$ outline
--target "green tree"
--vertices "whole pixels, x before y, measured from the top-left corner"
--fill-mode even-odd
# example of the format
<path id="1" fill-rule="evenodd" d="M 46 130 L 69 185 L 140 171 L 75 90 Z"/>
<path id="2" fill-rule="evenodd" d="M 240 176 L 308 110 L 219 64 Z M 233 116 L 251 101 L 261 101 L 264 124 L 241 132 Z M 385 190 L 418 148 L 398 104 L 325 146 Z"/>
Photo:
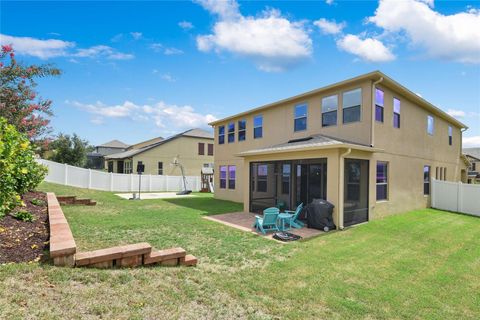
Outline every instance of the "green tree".
<path id="1" fill-rule="evenodd" d="M 52 115 L 51 106 L 52 102 L 38 97 L 34 89 L 37 84 L 35 79 L 51 76 L 58 76 L 62 71 L 49 65 L 25 65 L 21 64 L 16 61 L 13 47 L 10 45 L 3 45 L 0 52 L 0 116 L 6 119 L 7 123 L 14 125 L 19 132 L 27 135 L 30 141 L 36 141 L 50 130 L 48 117 Z M 9 58 L 9 64 L 3 63 Z"/>
<path id="2" fill-rule="evenodd" d="M 50 147 L 52 154 L 50 160 L 61 163 L 65 163 L 73 166 L 84 167 L 87 161 L 87 153 L 93 149 L 89 144 L 87 140 L 81 139 L 75 132 L 72 136 L 65 134 L 59 134 L 55 140 L 51 142 Z"/>

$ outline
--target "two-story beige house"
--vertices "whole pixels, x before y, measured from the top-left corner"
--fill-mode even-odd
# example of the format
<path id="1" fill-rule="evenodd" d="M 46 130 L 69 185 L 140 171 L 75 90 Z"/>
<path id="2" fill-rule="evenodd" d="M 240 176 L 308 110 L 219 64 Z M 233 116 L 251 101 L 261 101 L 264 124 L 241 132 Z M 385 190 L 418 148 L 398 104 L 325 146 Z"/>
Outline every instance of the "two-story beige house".
<path id="1" fill-rule="evenodd" d="M 144 174 L 177 176 L 181 175 L 181 171 L 178 166 L 171 165 L 176 159 L 184 168 L 184 172 L 186 176 L 200 176 L 202 168 L 213 166 L 214 141 L 213 134 L 205 130 L 199 129 L 191 129 L 165 139 L 160 137 L 141 142 L 130 146 L 126 151 L 105 156 L 106 167 L 109 172 L 130 174 L 136 172 L 138 164 L 144 165 Z"/>
<path id="2" fill-rule="evenodd" d="M 268 207 L 280 205 L 293 210 L 300 203 L 308 204 L 315 198 L 324 198 L 335 205 L 334 216 L 335 223 L 341 228 L 387 215 L 428 206 L 431 178 L 458 182 L 465 173 L 466 167 L 462 157 L 462 131 L 466 126 L 379 71 L 376 71 L 234 115 L 211 123 L 215 130 L 215 198 L 243 202 L 245 211 L 258 212 Z"/>

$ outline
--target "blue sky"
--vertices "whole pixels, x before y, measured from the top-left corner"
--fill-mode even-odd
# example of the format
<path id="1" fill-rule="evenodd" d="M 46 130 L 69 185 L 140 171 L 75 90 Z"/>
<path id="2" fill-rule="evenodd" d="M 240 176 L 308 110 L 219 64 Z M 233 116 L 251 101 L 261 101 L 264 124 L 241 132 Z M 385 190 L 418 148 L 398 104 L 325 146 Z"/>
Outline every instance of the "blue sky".
<path id="1" fill-rule="evenodd" d="M 166 136 L 193 127 L 207 127 L 207 122 L 367 72 L 380 70 L 469 126 L 464 138 L 465 146 L 480 146 L 480 7 L 478 1 L 387 0 L 379 1 L 253 1 L 245 2 L 201 0 L 197 1 L 145 2 L 0 2 L 0 43 L 13 43 L 18 59 L 28 63 L 53 63 L 65 72 L 60 78 L 40 80 L 38 88 L 41 96 L 53 100 L 55 117 L 51 121 L 55 132 L 77 133 L 96 145 L 116 138 L 131 143 L 161 135 Z"/>

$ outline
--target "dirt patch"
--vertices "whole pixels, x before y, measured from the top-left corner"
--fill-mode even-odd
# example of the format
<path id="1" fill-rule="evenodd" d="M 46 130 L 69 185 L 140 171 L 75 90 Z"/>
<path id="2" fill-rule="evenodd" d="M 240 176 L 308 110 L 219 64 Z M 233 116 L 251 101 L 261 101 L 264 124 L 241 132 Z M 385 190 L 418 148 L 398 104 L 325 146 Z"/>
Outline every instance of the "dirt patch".
<path id="1" fill-rule="evenodd" d="M 16 208 L 11 212 L 26 211 L 32 214 L 34 218 L 33 222 L 25 222 L 8 215 L 0 219 L 0 264 L 12 262 L 20 262 L 39 261 L 43 257 L 45 249 L 48 249 L 49 233 L 48 222 L 47 201 L 46 194 L 42 192 L 28 192 L 22 198 L 26 206 Z M 31 203 L 32 199 L 35 204 Z"/>

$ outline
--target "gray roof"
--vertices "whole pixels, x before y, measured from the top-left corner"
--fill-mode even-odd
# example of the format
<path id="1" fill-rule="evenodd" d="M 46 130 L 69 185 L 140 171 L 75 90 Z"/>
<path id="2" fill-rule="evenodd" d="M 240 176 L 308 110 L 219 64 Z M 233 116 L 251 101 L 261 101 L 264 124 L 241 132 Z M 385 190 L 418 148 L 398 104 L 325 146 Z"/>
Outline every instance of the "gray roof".
<path id="1" fill-rule="evenodd" d="M 463 154 L 473 157 L 477 159 L 480 159 L 480 148 L 465 148 L 463 149 L 462 150 Z"/>
<path id="2" fill-rule="evenodd" d="M 100 147 L 117 148 L 126 148 L 130 146 L 118 140 L 113 140 L 98 146 L 96 147 Z"/>
<path id="3" fill-rule="evenodd" d="M 308 149 L 322 149 L 343 147 L 347 148 L 351 148 L 374 152 L 381 151 L 380 149 L 373 148 L 367 145 L 357 143 L 341 139 L 318 134 L 303 138 L 291 140 L 285 143 L 274 145 L 268 147 L 241 152 L 238 156 L 245 156 L 261 154 L 291 152 Z"/>
<path id="4" fill-rule="evenodd" d="M 104 157 L 107 159 L 120 159 L 129 158 L 136 155 L 144 152 L 159 146 L 174 140 L 180 137 L 191 137 L 213 139 L 213 134 L 205 130 L 196 128 L 197 129 L 191 129 L 170 137 L 166 139 L 138 149 L 134 149 L 128 150 L 124 152 L 113 154 Z"/>

